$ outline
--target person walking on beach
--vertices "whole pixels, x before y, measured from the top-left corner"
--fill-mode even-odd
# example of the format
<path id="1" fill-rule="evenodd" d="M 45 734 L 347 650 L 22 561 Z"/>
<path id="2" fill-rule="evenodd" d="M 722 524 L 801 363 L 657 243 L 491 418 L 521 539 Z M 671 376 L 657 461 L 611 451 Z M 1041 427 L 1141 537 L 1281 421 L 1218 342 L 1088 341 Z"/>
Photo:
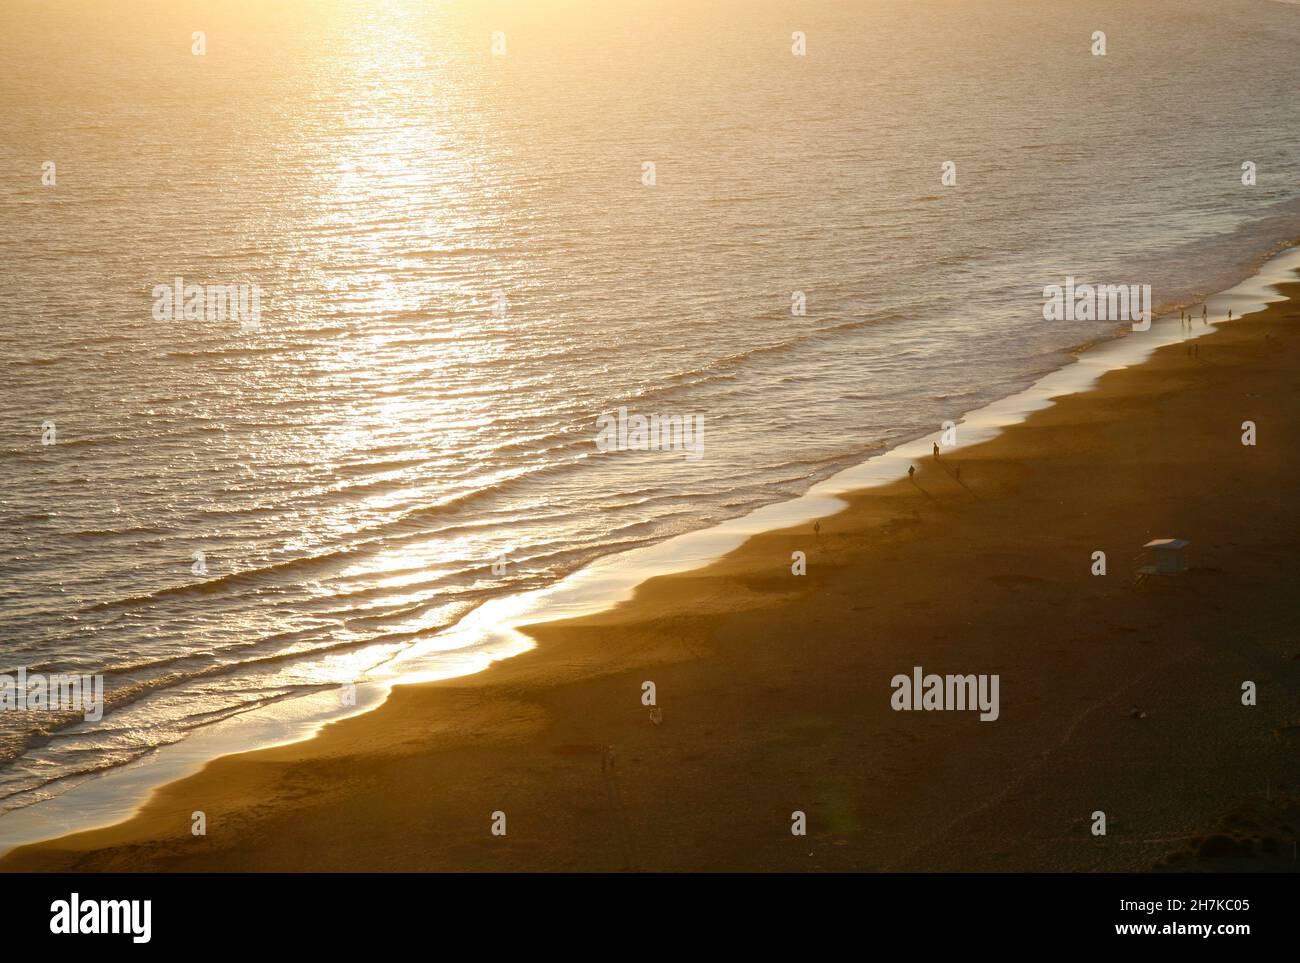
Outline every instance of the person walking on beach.
<path id="1" fill-rule="evenodd" d="M 908 472 L 909 480 L 913 480 L 913 477 L 915 473 L 915 465 L 909 465 Z"/>
<path id="2" fill-rule="evenodd" d="M 937 443 L 933 443 L 933 455 L 936 459 L 939 455 L 939 447 Z"/>

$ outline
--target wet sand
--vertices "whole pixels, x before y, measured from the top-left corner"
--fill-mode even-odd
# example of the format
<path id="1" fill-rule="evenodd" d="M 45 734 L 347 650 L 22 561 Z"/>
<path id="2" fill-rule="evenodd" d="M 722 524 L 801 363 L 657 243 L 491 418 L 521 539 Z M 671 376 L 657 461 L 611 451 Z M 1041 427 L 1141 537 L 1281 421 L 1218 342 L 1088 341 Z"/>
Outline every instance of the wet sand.
<path id="1" fill-rule="evenodd" d="M 760 535 L 706 570 L 647 581 L 631 601 L 600 615 L 534 627 L 538 648 L 466 678 L 396 689 L 381 709 L 331 725 L 312 741 L 222 758 L 157 792 L 132 820 L 13 851 L 0 864 L 6 870 L 983 870 L 1299 869 L 1292 850 L 1300 825 L 1300 510 L 1300 309 L 1289 299 L 1186 345 L 1163 348 L 1143 365 L 1106 374 L 1094 391 L 1066 397 L 990 442 L 918 460 L 916 478 L 854 495 L 847 509 L 812 526 Z M 890 679 L 917 666 L 928 672 L 999 675 L 1000 718 L 982 723 L 973 711 L 893 711 Z M 1134 583 L 1141 545 L 1166 535 L 1190 539 L 1188 572 Z M 654 681 L 664 721 L 654 726 L 641 699 L 643 681 Z M 190 835 L 193 811 L 206 813 L 207 836 Z M 1258 685 L 1258 705 L 1242 706 L 1243 681 Z M 792 552 L 807 553 L 807 575 L 791 575 Z M 1242 421 L 1256 422 L 1258 444 L 1242 445 Z M 1093 551 L 1106 552 L 1108 574 L 1091 575 Z M 792 812 L 806 813 L 807 836 L 791 835 Z M 1107 835 L 1092 835 L 1093 812 L 1106 812 Z M 505 813 L 506 836 L 492 835 L 493 813 Z"/>

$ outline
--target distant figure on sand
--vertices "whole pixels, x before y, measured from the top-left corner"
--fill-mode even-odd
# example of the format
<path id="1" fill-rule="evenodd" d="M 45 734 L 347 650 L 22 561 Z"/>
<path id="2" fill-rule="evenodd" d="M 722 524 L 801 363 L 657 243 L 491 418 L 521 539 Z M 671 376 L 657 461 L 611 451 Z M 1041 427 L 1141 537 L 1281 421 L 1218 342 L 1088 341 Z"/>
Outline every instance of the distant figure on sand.
<path id="1" fill-rule="evenodd" d="M 937 458 L 939 454 L 939 447 L 937 443 L 933 443 L 933 455 Z"/>
<path id="2" fill-rule="evenodd" d="M 914 465 L 909 465 L 908 472 L 909 480 L 912 480 L 915 473 L 915 469 Z"/>
<path id="3" fill-rule="evenodd" d="M 1203 324 L 1207 324 L 1208 313 L 1208 309 L 1207 305 L 1203 305 L 1203 312 L 1202 316 Z"/>

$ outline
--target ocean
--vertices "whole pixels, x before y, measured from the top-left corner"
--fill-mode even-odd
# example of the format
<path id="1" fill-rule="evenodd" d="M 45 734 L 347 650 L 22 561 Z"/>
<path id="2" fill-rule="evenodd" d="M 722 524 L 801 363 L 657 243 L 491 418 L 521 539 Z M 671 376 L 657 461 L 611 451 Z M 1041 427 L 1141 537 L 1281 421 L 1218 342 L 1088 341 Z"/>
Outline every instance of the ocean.
<path id="1" fill-rule="evenodd" d="M 482 605 L 544 588 L 597 562 L 797 497 L 832 475 L 1022 389 L 1128 325 L 1043 319 L 1043 287 L 1070 278 L 1149 285 L 1162 312 L 1200 304 L 1300 237 L 1300 6 L 1268 0 L 728 2 L 145 2 L 122 4 L 9 0 L 0 7 L 0 305 L 0 672 L 102 674 L 107 704 L 101 721 L 38 710 L 0 711 L 0 811 L 29 806 L 233 717 L 378 677 L 418 647 L 426 676 L 474 671 L 492 657 L 463 626 Z M 702 453 L 598 449 L 598 418 L 619 411 L 702 419 Z M 181 284 L 256 286 L 260 324 L 159 312 L 157 288 Z"/>

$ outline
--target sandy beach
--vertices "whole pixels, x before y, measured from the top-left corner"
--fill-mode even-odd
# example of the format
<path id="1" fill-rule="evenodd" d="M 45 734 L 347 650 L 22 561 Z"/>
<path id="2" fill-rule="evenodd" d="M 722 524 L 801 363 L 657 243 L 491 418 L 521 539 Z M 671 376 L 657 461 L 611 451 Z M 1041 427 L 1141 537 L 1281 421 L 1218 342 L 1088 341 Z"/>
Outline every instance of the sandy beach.
<path id="1" fill-rule="evenodd" d="M 1294 283 L 1286 301 L 1102 378 L 1096 390 L 1067 397 L 990 442 L 919 460 L 915 478 L 859 494 L 843 512 L 812 526 L 760 535 L 707 569 L 648 581 L 631 601 L 599 616 L 535 627 L 536 649 L 459 680 L 397 688 L 379 710 L 331 725 L 311 741 L 223 758 L 158 792 L 132 820 L 11 852 L 4 870 L 232 871 L 237 870 L 691 870 L 1044 871 L 1294 869 L 1300 818 L 1300 598 L 1293 558 L 1300 543 L 1300 324 Z M 1000 718 L 982 723 L 974 712 L 893 711 L 890 679 L 918 665 L 927 672 L 999 675 Z M 1188 572 L 1134 583 L 1141 546 L 1156 537 L 1188 538 Z M 653 725 L 641 700 L 643 682 L 653 681 L 663 724 Z M 207 836 L 191 836 L 191 813 L 206 813 Z M 1258 705 L 1242 706 L 1242 682 L 1257 684 Z M 790 573 L 794 551 L 807 553 L 807 575 Z M 806 813 L 807 836 L 791 835 L 793 812 Z M 1257 444 L 1242 445 L 1242 422 L 1256 423 Z M 1094 551 L 1106 552 L 1107 574 L 1092 575 Z M 1106 836 L 1091 833 L 1094 811 L 1106 813 Z M 506 815 L 506 835 L 491 833 L 495 812 Z"/>

